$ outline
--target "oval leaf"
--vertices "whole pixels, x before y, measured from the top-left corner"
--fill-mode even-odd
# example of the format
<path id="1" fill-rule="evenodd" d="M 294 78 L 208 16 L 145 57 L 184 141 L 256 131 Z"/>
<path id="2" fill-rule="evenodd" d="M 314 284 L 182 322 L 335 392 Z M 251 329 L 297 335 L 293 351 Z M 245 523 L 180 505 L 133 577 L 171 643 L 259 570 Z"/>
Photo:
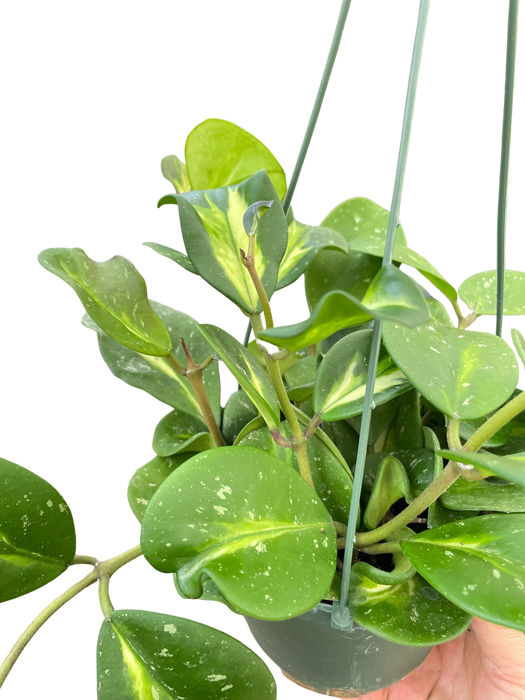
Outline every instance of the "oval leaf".
<path id="1" fill-rule="evenodd" d="M 196 454 L 192 452 L 186 452 L 166 457 L 157 456 L 136 471 L 129 483 L 127 492 L 128 502 L 132 511 L 139 521 L 142 522 L 146 508 L 157 489 L 172 472 L 185 461 Z"/>
<path id="2" fill-rule="evenodd" d="M 275 620 L 284 619 L 304 613 L 319 602 L 333 579 L 336 560 L 336 534 L 327 510 L 307 483 L 289 466 L 272 455 L 252 447 L 222 447 L 196 456 L 177 469 L 159 488 L 147 509 L 142 526 L 142 546 L 146 559 L 159 571 L 177 573 L 179 587 L 187 597 L 198 598 L 202 593 L 201 577 L 205 574 L 209 576 L 229 601 L 245 614 L 264 619 Z"/>
<path id="3" fill-rule="evenodd" d="M 459 289 L 459 295 L 469 308 L 479 315 L 496 315 L 497 297 L 497 270 L 482 272 L 472 276 L 463 282 Z M 525 272 L 505 270 L 503 305 L 503 315 L 525 315 Z"/>
<path id="4" fill-rule="evenodd" d="M 208 119 L 197 126 L 188 136 L 185 150 L 189 179 L 194 190 L 204 190 L 235 185 L 261 170 L 265 170 L 274 186 L 278 196 L 282 200 L 286 192 L 286 179 L 283 169 L 267 147 L 251 134 L 240 127 L 228 121 L 219 119 Z"/>
<path id="5" fill-rule="evenodd" d="M 369 571 L 361 561 L 352 567 L 349 592 L 352 617 L 357 624 L 379 636 L 396 643 L 411 646 L 427 646 L 442 643 L 453 639 L 465 631 L 471 621 L 472 617 L 445 598 L 417 573 L 411 578 L 401 583 L 378 583 L 368 577 Z"/>
<path id="6" fill-rule="evenodd" d="M 363 330 L 347 336 L 337 343 L 326 355 L 319 369 L 314 389 L 314 408 L 324 421 L 339 420 L 362 414 L 372 335 L 372 330 Z M 380 352 L 374 396 L 374 404 L 379 405 L 412 388 L 405 376 L 394 364 L 383 347 Z"/>
<path id="7" fill-rule="evenodd" d="M 181 227 L 187 253 L 193 266 L 208 283 L 235 303 L 249 315 L 261 309 L 257 293 L 249 272 L 242 260 L 240 250 L 247 250 L 249 241 L 243 226 L 243 215 L 250 205 L 260 201 L 274 201 L 273 206 L 264 213 L 256 236 L 255 255 L 255 265 L 268 299 L 272 296 L 277 284 L 279 265 L 287 246 L 287 226 L 284 213 L 272 184 L 264 171 L 260 171 L 240 184 L 213 190 L 196 191 L 164 197 L 159 202 L 159 207 L 168 202 L 178 204 Z"/>
<path id="8" fill-rule="evenodd" d="M 115 256 L 107 261 L 100 263 L 90 259 L 82 249 L 55 248 L 44 250 L 39 256 L 39 261 L 44 268 L 61 278 L 74 289 L 90 317 L 109 336 L 126 347 L 146 355 L 165 356 L 171 352 L 172 345 L 168 330 L 152 309 L 148 301 L 146 285 L 143 278 L 131 262 L 120 256 Z"/>
<path id="9" fill-rule="evenodd" d="M 30 471 L 0 457 L 0 603 L 26 594 L 43 586 L 63 573 L 74 558 L 76 542 L 73 520 L 68 507 L 61 496 L 49 483 Z"/>
<path id="10" fill-rule="evenodd" d="M 360 324 L 374 318 L 399 322 L 412 328 L 428 321 L 430 317 L 427 304 L 416 283 L 409 277 L 392 265 L 384 265 L 378 273 L 361 301 L 342 291 L 329 292 L 320 300 L 309 319 L 301 323 L 264 330 L 258 334 L 261 339 L 294 351 L 321 341 L 340 329 Z"/>
<path id="11" fill-rule="evenodd" d="M 383 447 L 383 451 L 392 451 L 408 449 L 420 449 L 424 447 L 424 435 L 421 422 L 419 393 L 414 388 L 401 396 L 397 413 L 393 421 L 389 426 Z"/>
<path id="12" fill-rule="evenodd" d="M 447 416 L 467 420 L 479 418 L 497 408 L 507 400 L 516 386 L 518 379 L 518 368 L 513 352 L 502 338 L 490 334 L 450 328 L 433 321 L 429 324 L 413 329 L 404 328 L 396 324 L 384 323 L 383 339 L 390 355 L 400 369 L 427 400 Z"/>
<path id="13" fill-rule="evenodd" d="M 103 622 L 99 635 L 97 652 L 98 700 L 179 700 L 183 698 L 202 698 L 208 700 L 247 700 L 276 700 L 276 688 L 272 675 L 262 660 L 243 644 L 226 634 L 197 622 L 164 614 L 135 610 L 118 610 Z"/>
<path id="14" fill-rule="evenodd" d="M 164 358 L 142 355 L 122 346 L 108 336 L 86 315 L 82 321 L 85 326 L 97 332 L 99 347 L 102 356 L 112 373 L 127 384 L 145 391 L 164 403 L 196 416 L 202 417 L 200 407 L 187 378 L 177 373 Z M 196 363 L 202 362 L 212 354 L 212 349 L 200 333 L 198 323 L 188 315 L 152 301 L 152 308 L 167 327 L 173 344 L 173 353 L 180 363 L 186 365 L 186 359 L 179 338 L 184 339 Z M 213 362 L 203 373 L 203 382 L 216 420 L 220 421 L 221 414 L 220 399 L 220 380 L 217 362 Z"/>
<path id="15" fill-rule="evenodd" d="M 276 428 L 280 421 L 280 410 L 277 398 L 266 372 L 259 364 L 250 352 L 240 343 L 226 332 L 214 325 L 204 324 L 199 327 L 201 333 L 232 373 L 267 423 L 270 428 Z"/>
<path id="16" fill-rule="evenodd" d="M 452 523 L 420 533 L 410 540 L 401 542 L 402 549 L 421 575 L 447 598 L 466 611 L 490 622 L 525 631 L 525 514 L 490 514 Z"/>
<path id="17" fill-rule="evenodd" d="M 358 197 L 347 200 L 336 207 L 323 221 L 323 225 L 331 227 L 344 234 L 348 241 L 350 250 L 382 258 L 384 254 L 389 215 L 388 211 L 366 198 Z M 405 235 L 402 229 L 398 226 L 393 255 L 393 261 L 406 264 L 416 269 L 431 282 L 452 301 L 457 300 L 457 292 L 426 259 L 407 247 Z"/>
<path id="18" fill-rule="evenodd" d="M 198 452 L 214 448 L 215 444 L 206 426 L 199 418 L 175 409 L 164 417 L 158 424 L 155 430 L 153 441 L 153 449 L 160 456 L 164 457 L 187 451 Z"/>
<path id="19" fill-rule="evenodd" d="M 245 426 L 258 416 L 257 410 L 245 392 L 241 389 L 233 393 L 229 398 L 224 409 L 221 431 L 227 444 L 233 444 L 241 431 Z"/>

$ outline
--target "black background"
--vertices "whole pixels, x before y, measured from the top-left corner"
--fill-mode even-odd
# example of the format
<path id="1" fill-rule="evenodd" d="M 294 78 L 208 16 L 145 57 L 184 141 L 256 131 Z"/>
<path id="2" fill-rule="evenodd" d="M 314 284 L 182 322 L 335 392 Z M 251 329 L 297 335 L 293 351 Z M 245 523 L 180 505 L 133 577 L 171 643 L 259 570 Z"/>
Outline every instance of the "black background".
<path id="1" fill-rule="evenodd" d="M 226 116 L 255 131 L 272 147 L 290 171 L 319 74 L 337 5 L 336 1 L 316 6 L 269 1 L 260 7 L 242 2 L 147 5 L 90 9 L 67 16 L 36 10 L 13 25 L 17 60 L 29 60 L 30 70 L 14 64 L 5 85 L 10 99 L 8 143 L 16 150 L 15 181 L 17 196 L 3 206 L 16 209 L 6 235 L 2 268 L 4 297 L 2 333 L 3 405 L 1 453 L 47 475 L 71 502 L 79 528 L 79 550 L 107 556 L 136 542 L 137 530 L 124 502 L 123 488 L 131 469 L 149 457 L 149 431 L 165 408 L 112 379 L 97 357 L 93 336 L 76 324 L 82 309 L 69 290 L 38 268 L 33 258 L 38 249 L 52 243 L 80 244 L 101 260 L 117 250 L 131 256 L 147 276 L 153 296 L 190 311 L 204 321 L 218 321 L 240 335 L 245 322 L 227 302 L 168 263 L 137 246 L 144 237 L 179 244 L 174 211 L 154 212 L 155 197 L 169 188 L 157 175 L 158 156 L 172 150 L 180 152 L 186 130 L 208 114 Z M 475 269 L 491 267 L 505 3 L 501 0 L 476 13 L 454 3 L 436 3 L 432 13 L 403 214 L 411 244 L 428 255 L 456 282 Z M 297 215 L 313 224 L 341 198 L 360 191 L 388 204 L 415 3 L 367 2 L 357 0 L 321 121 L 295 202 Z M 99 617 L 92 588 L 53 619 L 27 651 L 6 687 L 7 699 L 33 696 L 36 688 L 52 687 L 54 697 L 93 698 L 93 646 Z M 169 581 L 139 561 L 115 578 L 113 593 L 116 604 L 168 610 L 206 620 L 250 643 L 244 624 L 218 606 L 181 603 L 172 593 Z M 0 657 L 25 622 L 51 597 L 84 571 L 76 568 L 50 587 L 0 609 Z M 520 128 L 514 152 L 513 204 L 510 222 L 510 266 L 524 267 L 518 248 L 525 222 L 519 203 L 523 180 L 523 137 Z M 275 306 L 278 323 L 305 316 L 300 285 L 278 297 Z M 281 698 L 293 697 L 294 689 L 280 678 Z M 225 396 L 234 385 L 225 379 Z"/>

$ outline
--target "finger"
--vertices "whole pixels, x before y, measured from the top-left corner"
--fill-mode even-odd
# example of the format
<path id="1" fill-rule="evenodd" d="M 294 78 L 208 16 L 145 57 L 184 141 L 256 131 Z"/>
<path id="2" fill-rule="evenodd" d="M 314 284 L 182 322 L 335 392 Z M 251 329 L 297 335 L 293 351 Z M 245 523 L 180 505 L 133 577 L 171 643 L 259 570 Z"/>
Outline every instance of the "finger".
<path id="1" fill-rule="evenodd" d="M 497 625 L 478 618 L 474 618 L 471 627 L 472 632 L 474 633 L 482 655 L 482 660 L 485 672 L 494 680 L 499 681 L 503 684 L 512 684 L 525 689 L 525 636 L 522 632 Z"/>

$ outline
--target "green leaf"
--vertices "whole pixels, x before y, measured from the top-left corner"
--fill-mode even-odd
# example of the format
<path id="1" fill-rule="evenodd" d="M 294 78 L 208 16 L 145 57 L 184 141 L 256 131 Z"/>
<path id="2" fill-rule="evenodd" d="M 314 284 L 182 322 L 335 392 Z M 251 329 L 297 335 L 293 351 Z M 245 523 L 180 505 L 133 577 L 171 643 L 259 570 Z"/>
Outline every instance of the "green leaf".
<path id="1" fill-rule="evenodd" d="M 471 465 L 487 472 L 491 475 L 495 475 L 518 484 L 525 485 L 525 453 L 511 456 L 501 456 L 489 453 L 484 453 L 464 452 L 460 450 L 441 450 L 437 453 L 442 457 L 456 461 L 462 464 Z"/>
<path id="2" fill-rule="evenodd" d="M 328 511 L 308 484 L 289 466 L 269 453 L 250 447 L 221 447 L 196 456 L 174 471 L 156 492 L 146 512 L 142 528 L 142 547 L 146 558 L 154 568 L 167 573 L 177 573 L 179 586 L 187 597 L 197 598 L 202 595 L 201 576 L 207 574 L 229 601 L 245 614 L 268 620 L 286 619 L 304 613 L 319 602 L 333 579 L 336 560 L 336 535 Z"/>
<path id="3" fill-rule="evenodd" d="M 368 441 L 368 445 L 374 445 L 389 425 L 394 418 L 399 407 L 400 396 L 397 396 L 383 404 L 377 405 L 372 412 Z M 359 434 L 361 430 L 362 414 L 349 417 L 347 420 L 348 424 Z M 408 385 L 407 389 L 411 389 Z"/>
<path id="4" fill-rule="evenodd" d="M 374 484 L 374 486 L 363 517 L 363 521 L 366 528 L 370 530 L 375 529 L 381 521 L 392 505 L 402 498 L 409 499 L 410 493 L 410 483 L 406 472 L 401 462 L 393 457 L 389 456 L 384 459 L 379 467 Z"/>
<path id="5" fill-rule="evenodd" d="M 280 421 L 280 410 L 277 398 L 269 379 L 266 373 L 247 349 L 233 337 L 218 327 L 208 324 L 204 324 L 199 327 L 201 333 L 232 373 L 257 409 L 271 428 L 276 428 Z"/>
<path id="6" fill-rule="evenodd" d="M 39 261 L 44 268 L 56 275 L 69 284 L 77 294 L 88 314 L 99 327 L 112 338 L 127 347 L 143 354 L 157 356 L 166 356 L 171 352 L 172 344 L 168 331 L 161 320 L 153 311 L 148 301 L 146 285 L 143 278 L 130 261 L 120 256 L 115 256 L 107 261 L 100 263 L 90 259 L 82 249 L 55 248 L 44 250 L 39 256 Z"/>
<path id="7" fill-rule="evenodd" d="M 362 413 L 365 393 L 372 334 L 372 330 L 364 330 L 352 334 L 339 341 L 326 355 L 318 371 L 314 391 L 314 408 L 324 421 L 330 421 L 343 419 Z M 405 376 L 394 364 L 383 347 L 380 352 L 374 396 L 374 404 L 379 405 L 410 389 L 411 385 Z"/>
<path id="8" fill-rule="evenodd" d="M 525 512 L 525 487 L 499 478 L 491 478 L 478 481 L 468 481 L 464 479 L 459 479 L 441 496 L 440 501 L 447 509 L 460 509 L 466 512 L 475 513 L 480 511 L 513 512 Z"/>
<path id="9" fill-rule="evenodd" d="M 289 368 L 284 374 L 284 378 L 286 383 L 288 396 L 290 400 L 299 403 L 303 402 L 312 395 L 315 379 L 317 367 L 317 357 L 308 356 L 300 359 Z"/>
<path id="10" fill-rule="evenodd" d="M 338 330 L 363 323 L 373 318 L 399 322 L 412 328 L 428 321 L 430 317 L 426 302 L 417 285 L 413 280 L 392 265 L 384 265 L 377 274 L 361 301 L 343 291 L 332 291 L 321 298 L 310 317 L 305 322 L 265 330 L 258 335 L 261 339 L 291 350 L 296 350 L 319 342 Z"/>
<path id="11" fill-rule="evenodd" d="M 274 201 L 273 206 L 264 213 L 256 236 L 255 265 L 263 286 L 269 299 L 276 289 L 279 265 L 286 249 L 287 241 L 287 226 L 285 216 L 274 188 L 265 172 L 261 171 L 239 184 L 212 190 L 198 191 L 166 196 L 159 201 L 159 206 L 168 203 L 178 204 L 181 227 L 187 253 L 193 266 L 208 283 L 236 304 L 249 316 L 261 308 L 257 293 L 249 272 L 243 263 L 240 251 L 248 249 L 249 239 L 243 227 L 243 216 L 250 205 L 260 201 Z"/>
<path id="12" fill-rule="evenodd" d="M 266 171 L 278 195 L 279 199 L 283 199 L 286 192 L 286 179 L 283 169 L 269 150 L 256 138 L 245 130 L 229 121 L 218 119 L 208 119 L 197 126 L 189 135 L 186 142 L 186 157 L 189 179 L 194 190 L 204 190 L 238 184 L 260 170 Z"/>
<path id="13" fill-rule="evenodd" d="M 464 420 L 476 419 L 499 407 L 510 395 L 516 386 L 518 379 L 518 369 L 513 352 L 502 338 L 490 334 L 451 328 L 433 321 L 429 324 L 413 329 L 404 328 L 396 324 L 384 323 L 383 339 L 390 355 L 399 368 L 427 400 L 447 416 Z"/>
<path id="14" fill-rule="evenodd" d="M 222 433 L 227 443 L 232 444 L 245 426 L 258 416 L 257 410 L 245 392 L 241 389 L 233 393 L 229 398 L 224 409 L 222 424 Z"/>
<path id="15" fill-rule="evenodd" d="M 161 162 L 161 170 L 164 177 L 172 183 L 177 193 L 183 193 L 189 191 L 191 187 L 188 176 L 186 165 L 174 155 L 164 156 Z"/>
<path id="16" fill-rule="evenodd" d="M 357 197 L 348 200 L 337 206 L 323 221 L 323 225 L 331 227 L 343 234 L 349 243 L 349 250 L 383 258 L 384 253 L 389 215 L 388 211 L 366 198 Z M 402 229 L 398 226 L 393 255 L 393 261 L 406 264 L 416 269 L 439 289 L 451 301 L 457 300 L 457 292 L 427 260 L 414 251 L 407 247 L 405 235 Z"/>
<path id="17" fill-rule="evenodd" d="M 228 601 L 215 584 L 207 575 L 203 575 L 201 580 L 203 592 L 199 599 L 199 600 L 219 602 L 228 607 L 233 612 L 238 615 L 242 615 L 242 612 Z M 180 588 L 177 577 L 177 574 L 173 574 L 173 578 L 175 587 L 179 596 L 185 599 L 189 599 Z"/>
<path id="18" fill-rule="evenodd" d="M 496 315 L 497 295 L 497 271 L 493 270 L 476 274 L 470 277 L 462 283 L 459 289 L 459 295 L 469 308 L 479 315 Z M 505 270 L 503 306 L 503 315 L 525 315 L 525 272 Z"/>
<path id="19" fill-rule="evenodd" d="M 450 327 L 454 327 L 453 323 L 448 312 L 442 303 L 435 299 L 431 299 L 427 298 L 426 300 L 430 312 L 431 318 L 439 323 Z"/>
<path id="20" fill-rule="evenodd" d="M 97 332 L 100 352 L 112 373 L 127 384 L 145 391 L 164 403 L 196 416 L 202 417 L 199 405 L 187 378 L 177 373 L 170 365 L 166 359 L 141 354 L 124 347 L 109 337 L 86 315 L 82 322 L 87 327 Z M 186 365 L 186 359 L 179 338 L 184 338 L 195 361 L 199 364 L 212 354 L 212 348 L 201 335 L 198 323 L 188 315 L 152 301 L 152 308 L 167 327 L 173 344 L 173 353 L 181 364 Z M 216 420 L 220 421 L 221 414 L 220 399 L 220 380 L 217 362 L 213 362 L 203 373 L 203 382 Z"/>
<path id="21" fill-rule="evenodd" d="M 73 520 L 68 507 L 59 493 L 46 481 L 30 471 L 7 460 L 0 458 L 0 603 L 26 594 L 43 586 L 63 573 L 74 558 L 76 542 Z"/>
<path id="22" fill-rule="evenodd" d="M 357 562 L 352 568 L 350 583 L 350 601 L 352 616 L 357 624 L 379 636 L 395 643 L 410 646 L 425 646 L 442 643 L 455 638 L 465 631 L 472 619 L 470 615 L 451 603 L 417 573 L 412 578 L 400 583 L 378 583 L 369 577 L 370 569 L 362 562 Z"/>
<path id="23" fill-rule="evenodd" d="M 157 489 L 172 472 L 185 461 L 194 455 L 194 452 L 186 452 L 171 456 L 163 457 L 157 456 L 136 471 L 129 483 L 127 492 L 128 502 L 132 511 L 139 521 L 142 522 L 146 508 L 153 495 Z"/>
<path id="24" fill-rule="evenodd" d="M 525 340 L 522 334 L 516 329 L 512 329 L 511 334 L 514 346 L 519 357 L 523 364 L 525 365 Z"/>
<path id="25" fill-rule="evenodd" d="M 240 444 L 243 439 L 252 432 L 260 428 L 267 427 L 265 420 L 262 416 L 258 415 L 258 416 L 247 424 L 240 432 L 237 436 L 234 442 L 234 446 Z"/>
<path id="26" fill-rule="evenodd" d="M 175 409 L 160 420 L 155 430 L 153 440 L 153 448 L 157 455 L 165 457 L 188 451 L 199 452 L 214 448 L 215 444 L 203 421 L 197 417 Z"/>
<path id="27" fill-rule="evenodd" d="M 525 631 L 525 514 L 489 514 L 449 524 L 420 533 L 410 540 L 401 542 L 402 549 L 422 576 L 448 599 L 466 611 L 490 622 Z"/>
<path id="28" fill-rule="evenodd" d="M 505 425 L 484 443 L 484 447 L 488 449 L 501 446 L 507 443 L 512 433 L 512 425 L 509 423 Z M 493 413 L 488 416 L 484 416 L 480 418 L 469 421 L 461 421 L 459 429 L 459 433 L 461 438 L 466 441 L 484 424 Z"/>
<path id="29" fill-rule="evenodd" d="M 330 423 L 322 423 L 321 427 L 323 431 L 335 445 L 343 457 L 348 467 L 353 467 L 356 461 L 358 448 L 359 436 L 357 432 L 345 421 L 335 421 Z"/>
<path id="30" fill-rule="evenodd" d="M 135 610 L 118 610 L 102 623 L 98 641 L 97 656 L 98 700 L 178 700 L 182 698 L 200 698 L 208 700 L 247 700 L 276 700 L 276 687 L 272 675 L 262 660 L 243 644 L 226 634 L 197 622 L 164 614 Z"/>
<path id="31" fill-rule="evenodd" d="M 420 410 L 419 394 L 416 389 L 412 389 L 401 396 L 397 413 L 393 421 L 389 426 L 388 431 L 383 448 L 384 451 L 393 451 L 405 449 L 420 449 L 424 447 L 424 439 L 421 421 Z"/>
<path id="32" fill-rule="evenodd" d="M 193 274 L 199 274 L 188 257 L 182 253 L 164 245 L 151 242 L 147 242 L 142 245 L 149 247 L 162 256 L 166 257 Z"/>
<path id="33" fill-rule="evenodd" d="M 309 267 L 317 253 L 322 250 L 336 250 L 347 255 L 348 247 L 344 238 L 334 230 L 324 227 L 309 226 L 292 219 L 288 226 L 288 243 L 286 251 L 280 265 L 277 289 L 285 288 L 297 280 Z"/>
<path id="34" fill-rule="evenodd" d="M 347 465 L 335 446 L 331 444 L 329 438 L 319 430 L 310 438 L 307 448 L 314 487 L 318 496 L 322 501 L 330 514 L 333 520 L 344 523 L 348 521 L 353 479 Z M 238 445 L 256 447 L 273 455 L 294 468 L 299 474 L 299 466 L 293 449 L 280 447 L 273 439 L 267 427 L 263 427 L 249 433 L 239 441 Z M 287 437 L 291 436 L 290 428 L 286 422 L 282 422 L 280 428 L 282 434 Z"/>

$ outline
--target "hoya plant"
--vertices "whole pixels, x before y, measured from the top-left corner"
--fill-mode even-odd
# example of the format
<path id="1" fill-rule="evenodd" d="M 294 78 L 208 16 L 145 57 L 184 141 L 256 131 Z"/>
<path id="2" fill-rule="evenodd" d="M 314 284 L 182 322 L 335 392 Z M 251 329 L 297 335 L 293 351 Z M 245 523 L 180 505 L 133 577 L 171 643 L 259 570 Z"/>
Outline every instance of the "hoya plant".
<path id="1" fill-rule="evenodd" d="M 92 571 L 54 602 L 27 628 L 0 669 L 0 686 L 26 643 L 51 614 L 88 586 L 98 582 L 102 612 L 97 655 L 99 700 L 206 698 L 268 700 L 276 697 L 275 682 L 262 660 L 234 638 L 193 621 L 143 610 L 114 610 L 109 593 L 112 573 L 142 555 L 157 572 L 173 575 L 173 596 L 224 602 L 234 614 L 275 624 L 339 601 L 344 561 L 351 565 L 347 602 L 354 624 L 384 640 L 409 647 L 429 647 L 455 638 L 466 629 L 474 616 L 525 632 L 525 394 L 518 389 L 518 361 L 525 362 L 525 340 L 513 330 L 514 350 L 499 336 L 471 329 L 478 317 L 496 314 L 496 271 L 479 272 L 455 289 L 433 265 L 409 246 L 405 231 L 399 226 L 391 264 L 382 265 L 390 213 L 370 199 L 355 196 L 334 207 L 318 227 L 301 223 L 284 203 L 288 183 L 280 163 L 258 139 L 230 122 L 212 118 L 198 125 L 187 138 L 184 163 L 173 155 L 162 159 L 162 172 L 175 190 L 160 199 L 159 206 L 171 205 L 180 222 L 185 251 L 174 250 L 168 241 L 144 244 L 173 262 L 165 266 L 166 275 L 195 275 L 231 301 L 250 324 L 244 342 L 216 325 L 216 314 L 199 320 L 148 298 L 145 281 L 131 262 L 119 256 L 97 263 L 81 249 L 49 248 L 40 254 L 41 265 L 72 287 L 84 307 L 83 325 L 96 335 L 101 356 L 113 375 L 165 403 L 167 414 L 152 430 L 152 460 L 122 476 L 130 507 L 142 526 L 141 542 L 134 549 L 106 561 L 76 554 L 74 520 L 62 495 L 41 477 L 10 461 L 0 460 L 0 601 L 7 601 L 46 585 L 74 564 L 90 564 Z M 380 320 L 382 327 L 355 541 L 346 538 L 373 335 L 372 323 Z M 290 325 L 275 327 L 271 308 L 279 304 L 279 291 L 303 277 L 310 315 Z M 504 314 L 525 314 L 525 272 L 506 271 Z M 235 377 L 239 387 L 221 407 L 220 366 Z M 417 269 L 428 281 L 424 288 L 410 276 Z"/>

